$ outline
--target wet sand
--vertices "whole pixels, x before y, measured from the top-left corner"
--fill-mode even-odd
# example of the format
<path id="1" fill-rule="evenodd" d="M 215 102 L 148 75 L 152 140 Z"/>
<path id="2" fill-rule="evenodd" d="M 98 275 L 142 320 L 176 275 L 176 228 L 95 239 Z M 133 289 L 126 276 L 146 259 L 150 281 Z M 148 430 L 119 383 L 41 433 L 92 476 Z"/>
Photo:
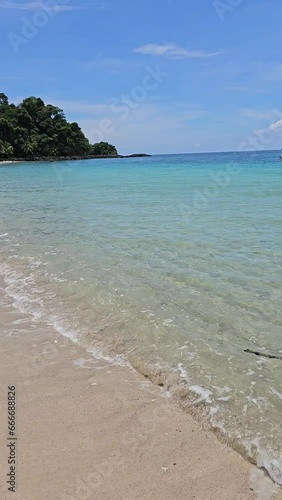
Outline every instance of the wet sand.
<path id="1" fill-rule="evenodd" d="M 281 490 L 260 470 L 250 464 L 232 450 L 221 444 L 213 434 L 209 433 L 174 404 L 160 388 L 154 386 L 142 376 L 127 367 L 96 359 L 83 348 L 57 333 L 51 326 L 33 321 L 31 317 L 17 311 L 12 305 L 12 301 L 4 292 L 4 285 L 0 280 L 0 423 L 0 467 L 1 475 L 0 498 L 23 500 L 84 500 L 88 499 L 119 500 L 191 500 L 221 500 L 282 499 Z M 16 494 L 9 492 L 6 484 L 8 467 L 7 387 L 16 386 L 17 439 Z"/>

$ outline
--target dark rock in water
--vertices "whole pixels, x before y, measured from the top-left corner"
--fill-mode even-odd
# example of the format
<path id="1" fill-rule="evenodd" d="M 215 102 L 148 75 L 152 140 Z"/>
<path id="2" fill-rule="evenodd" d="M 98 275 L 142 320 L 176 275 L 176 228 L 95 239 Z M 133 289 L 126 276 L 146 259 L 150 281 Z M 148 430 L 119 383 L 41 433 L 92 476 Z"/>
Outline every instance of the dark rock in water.
<path id="1" fill-rule="evenodd" d="M 144 154 L 137 154 L 127 155 L 123 157 L 125 158 L 134 158 L 145 157 L 149 157 L 153 156 L 148 154 L 142 153 Z"/>
<path id="2" fill-rule="evenodd" d="M 256 351 L 254 351 L 250 349 L 245 349 L 244 352 L 247 353 L 253 354 L 257 356 L 268 357 L 266 358 L 274 359 L 278 359 L 282 360 L 282 356 L 280 355 L 273 354 L 264 352 Z"/>

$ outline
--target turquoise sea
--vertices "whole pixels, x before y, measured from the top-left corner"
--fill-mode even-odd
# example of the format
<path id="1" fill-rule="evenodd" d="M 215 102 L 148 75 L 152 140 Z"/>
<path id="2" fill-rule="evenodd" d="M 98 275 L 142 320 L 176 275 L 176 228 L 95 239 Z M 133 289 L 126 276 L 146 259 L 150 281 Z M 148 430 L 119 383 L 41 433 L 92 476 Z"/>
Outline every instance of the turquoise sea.
<path id="1" fill-rule="evenodd" d="M 32 314 L 35 320 L 51 323 L 63 334 L 88 346 L 94 355 L 110 357 L 118 362 L 126 362 L 163 387 L 167 394 L 176 398 L 184 409 L 195 414 L 205 428 L 212 427 L 226 441 L 269 472 L 273 479 L 282 484 L 282 360 L 243 352 L 248 349 L 282 356 L 282 165 L 278 159 L 278 152 L 259 152 L 154 156 L 150 158 L 98 160 L 52 163 L 25 163 L 0 166 L 0 272 L 5 275 L 8 291 L 17 307 Z"/>

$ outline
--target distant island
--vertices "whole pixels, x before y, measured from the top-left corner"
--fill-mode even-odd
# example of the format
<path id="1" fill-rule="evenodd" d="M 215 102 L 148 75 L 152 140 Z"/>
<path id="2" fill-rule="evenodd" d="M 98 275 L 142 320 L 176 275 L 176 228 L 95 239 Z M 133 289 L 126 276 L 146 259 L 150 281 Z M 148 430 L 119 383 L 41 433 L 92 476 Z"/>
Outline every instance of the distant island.
<path id="1" fill-rule="evenodd" d="M 26 98 L 18 105 L 10 104 L 7 97 L 4 93 L 0 93 L 0 160 L 23 161 L 47 161 L 70 160 L 100 158 L 130 158 L 151 156 L 144 154 L 136 154 L 124 156 L 118 154 L 116 147 L 106 142 L 102 142 L 91 145 L 79 126 L 76 122 L 70 123 L 66 120 L 63 110 L 50 104 L 46 105 L 41 98 L 31 97 Z"/>

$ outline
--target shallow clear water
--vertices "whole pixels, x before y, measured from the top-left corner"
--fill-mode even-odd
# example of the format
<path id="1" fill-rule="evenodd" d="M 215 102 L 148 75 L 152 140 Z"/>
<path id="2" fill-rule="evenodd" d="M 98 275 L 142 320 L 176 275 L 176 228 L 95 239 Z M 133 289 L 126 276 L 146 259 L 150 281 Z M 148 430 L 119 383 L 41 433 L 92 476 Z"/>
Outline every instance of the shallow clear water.
<path id="1" fill-rule="evenodd" d="M 164 387 L 180 401 L 183 406 L 196 414 L 205 426 L 211 425 L 238 449 L 268 469 L 273 478 L 282 484 L 282 444 L 281 421 L 282 399 L 282 361 L 245 353 L 246 348 L 282 356 L 282 318 L 281 309 L 282 289 L 282 167 L 276 152 L 157 156 L 143 159 L 96 160 L 47 164 L 36 163 L 0 166 L 0 233 L 1 267 L 17 306 L 54 325 L 63 333 L 104 352 L 123 354 L 133 366 Z"/>

